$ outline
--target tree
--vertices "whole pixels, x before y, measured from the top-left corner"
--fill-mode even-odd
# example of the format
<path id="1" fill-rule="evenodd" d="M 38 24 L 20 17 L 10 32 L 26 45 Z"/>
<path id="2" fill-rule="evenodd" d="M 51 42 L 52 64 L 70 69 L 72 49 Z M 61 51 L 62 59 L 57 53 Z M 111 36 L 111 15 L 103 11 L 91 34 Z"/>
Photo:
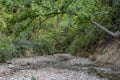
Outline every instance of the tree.
<path id="1" fill-rule="evenodd" d="M 114 7 L 113 6 L 111 7 L 106 0 L 105 0 L 105 4 L 104 1 L 96 0 L 16 0 L 0 0 L 0 4 L 2 8 L 0 8 L 0 10 L 2 13 L 2 15 L 0 15 L 0 33 L 4 34 L 6 36 L 4 39 L 0 38 L 1 39 L 0 44 L 0 50 L 4 56 L 9 55 L 4 53 L 8 53 L 13 56 L 17 57 L 25 53 L 26 50 L 30 50 L 34 52 L 41 53 L 53 53 L 57 50 L 62 49 L 66 49 L 66 50 L 71 52 L 72 53 L 79 52 L 82 50 L 87 50 L 92 47 L 90 46 L 96 45 L 103 39 L 107 39 L 105 33 L 97 28 L 92 24 L 91 24 L 91 20 L 96 20 L 97 21 L 102 24 L 106 26 L 105 28 L 97 23 L 93 21 L 92 22 L 93 23 L 105 31 L 109 33 L 114 36 L 117 36 L 117 34 L 109 31 L 106 28 L 110 29 L 110 30 L 114 28 L 114 27 L 109 26 L 113 18 L 110 13 Z M 6 40 L 8 41 L 6 43 L 5 39 Z M 112 30 L 115 31 L 115 30 L 116 29 Z M 57 46 L 57 47 L 54 46 L 58 45 Z M 118 10 L 117 8 L 116 11 Z"/>

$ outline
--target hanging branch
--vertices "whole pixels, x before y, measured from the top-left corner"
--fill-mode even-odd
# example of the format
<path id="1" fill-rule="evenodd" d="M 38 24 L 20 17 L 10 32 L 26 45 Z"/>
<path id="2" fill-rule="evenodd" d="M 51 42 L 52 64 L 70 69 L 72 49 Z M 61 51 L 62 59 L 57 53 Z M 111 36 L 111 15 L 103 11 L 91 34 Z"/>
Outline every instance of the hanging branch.
<path id="1" fill-rule="evenodd" d="M 120 37 L 120 34 L 113 32 L 109 30 L 103 26 L 92 20 L 91 19 L 91 23 L 93 23 L 93 24 L 101 29 L 109 34 L 114 37 Z"/>

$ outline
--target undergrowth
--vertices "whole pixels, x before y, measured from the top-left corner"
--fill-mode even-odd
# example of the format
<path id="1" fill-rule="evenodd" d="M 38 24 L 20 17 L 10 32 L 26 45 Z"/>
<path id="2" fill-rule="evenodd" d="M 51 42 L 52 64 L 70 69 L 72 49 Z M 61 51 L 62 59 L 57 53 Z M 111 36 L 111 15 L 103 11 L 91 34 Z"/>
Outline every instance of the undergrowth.
<path id="1" fill-rule="evenodd" d="M 30 51 L 34 53 L 43 54 L 53 54 L 57 52 L 60 50 L 63 52 L 67 52 L 71 53 L 75 55 L 77 53 L 81 54 L 82 50 L 87 51 L 94 51 L 96 46 L 98 46 L 102 45 L 105 41 L 110 39 L 111 37 L 107 34 L 95 26 L 90 22 L 91 19 L 95 20 L 106 27 L 107 28 L 113 31 L 120 30 L 119 26 L 120 26 L 119 22 L 120 22 L 119 16 L 120 12 L 119 10 L 120 2 L 119 0 L 114 1 L 110 0 L 75 0 L 77 1 L 71 0 L 41 0 L 41 2 L 38 0 L 22 0 L 24 1 L 18 0 L 19 1 L 11 0 L 0 0 L 0 62 L 11 59 L 17 57 L 24 57 L 26 53 L 26 51 Z"/>

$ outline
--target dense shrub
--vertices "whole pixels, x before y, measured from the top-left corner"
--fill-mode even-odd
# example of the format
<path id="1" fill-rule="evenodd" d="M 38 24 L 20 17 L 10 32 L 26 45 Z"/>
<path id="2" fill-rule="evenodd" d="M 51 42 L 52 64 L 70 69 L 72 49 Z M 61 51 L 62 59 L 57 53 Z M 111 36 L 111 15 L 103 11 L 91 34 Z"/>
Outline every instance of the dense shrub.
<path id="1" fill-rule="evenodd" d="M 66 52 L 74 53 L 74 54 L 81 51 L 82 50 L 89 51 L 87 50 L 92 48 L 91 47 L 97 46 L 102 43 L 107 39 L 109 38 L 107 34 L 93 25 L 90 22 L 91 19 L 95 20 L 101 24 L 103 24 L 107 28 L 111 30 L 115 31 L 119 29 L 120 28 L 115 26 L 119 24 L 119 19 L 117 19 L 119 16 L 120 11 L 119 10 L 119 6 L 120 1 L 118 0 L 113 1 L 111 0 L 39 0 L 16 0 L 18 1 L 12 0 L 0 0 L 0 49 L 0 53 L 1 61 L 2 61 L 16 57 L 24 56 L 27 49 L 28 50 L 36 53 L 45 54 L 50 54 L 54 53 L 59 50 L 68 51 Z"/>

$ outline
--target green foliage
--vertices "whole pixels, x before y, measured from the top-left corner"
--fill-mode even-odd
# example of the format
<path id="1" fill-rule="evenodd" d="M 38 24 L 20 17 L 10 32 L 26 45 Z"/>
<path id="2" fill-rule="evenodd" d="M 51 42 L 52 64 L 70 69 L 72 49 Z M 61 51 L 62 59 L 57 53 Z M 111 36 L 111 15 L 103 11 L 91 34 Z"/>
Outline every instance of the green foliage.
<path id="1" fill-rule="evenodd" d="M 105 25 L 109 28 L 112 29 L 115 27 L 108 27 L 111 23 L 113 19 L 114 18 L 119 17 L 119 4 L 117 4 L 114 1 L 110 0 L 58 0 L 9 0 L 0 0 L 0 52 L 0 57 L 3 56 L 3 58 L 8 59 L 12 59 L 10 58 L 24 56 L 26 50 L 31 50 L 29 51 L 45 54 L 51 54 L 58 50 L 65 50 L 70 52 L 73 53 L 79 52 L 81 50 L 86 50 L 86 51 L 100 42 L 102 42 L 99 40 L 105 40 L 107 36 L 104 32 L 98 29 L 90 23 L 90 19 L 94 19 Z M 114 11 L 111 13 L 112 9 Z M 119 3 L 119 0 L 117 0 L 118 2 Z"/>
<path id="2" fill-rule="evenodd" d="M 4 38 L 6 39 L 2 39 L 0 42 L 0 53 L 3 57 L 2 58 L 6 59 L 10 59 L 15 57 L 19 57 L 22 56 L 23 50 L 21 46 L 15 45 L 11 43 L 11 39 L 9 38 Z"/>
<path id="3" fill-rule="evenodd" d="M 2 39 L 0 42 L 0 53 L 2 57 L 2 58 L 6 59 L 10 59 L 14 57 L 20 57 L 21 55 L 21 51 L 23 50 L 20 50 L 20 45 L 19 47 L 15 45 L 11 44 L 11 40 L 8 38 L 4 38 L 6 39 Z"/>
<path id="4" fill-rule="evenodd" d="M 32 80 L 37 80 L 33 75 L 31 79 Z"/>
<path id="5" fill-rule="evenodd" d="M 43 31 L 44 32 L 40 31 L 40 33 L 38 37 L 37 37 L 33 43 L 33 51 L 40 53 L 44 53 L 42 54 L 46 53 L 49 54 L 53 54 L 55 49 L 54 46 L 54 41 L 52 37 L 51 33 L 47 32 L 47 33 Z M 44 34 L 43 35 L 43 33 L 44 33 Z"/>
<path id="6" fill-rule="evenodd" d="M 92 27 L 94 28 L 90 28 L 91 26 L 87 27 L 85 27 L 86 29 L 85 30 L 78 28 L 71 33 L 69 33 L 69 37 L 68 35 L 65 40 L 66 40 L 65 43 L 69 42 L 69 43 L 65 45 L 69 45 L 68 50 L 69 51 L 73 53 L 80 51 L 82 49 L 83 49 L 87 50 L 91 42 L 94 41 L 95 36 L 94 29 L 96 28 Z"/>

